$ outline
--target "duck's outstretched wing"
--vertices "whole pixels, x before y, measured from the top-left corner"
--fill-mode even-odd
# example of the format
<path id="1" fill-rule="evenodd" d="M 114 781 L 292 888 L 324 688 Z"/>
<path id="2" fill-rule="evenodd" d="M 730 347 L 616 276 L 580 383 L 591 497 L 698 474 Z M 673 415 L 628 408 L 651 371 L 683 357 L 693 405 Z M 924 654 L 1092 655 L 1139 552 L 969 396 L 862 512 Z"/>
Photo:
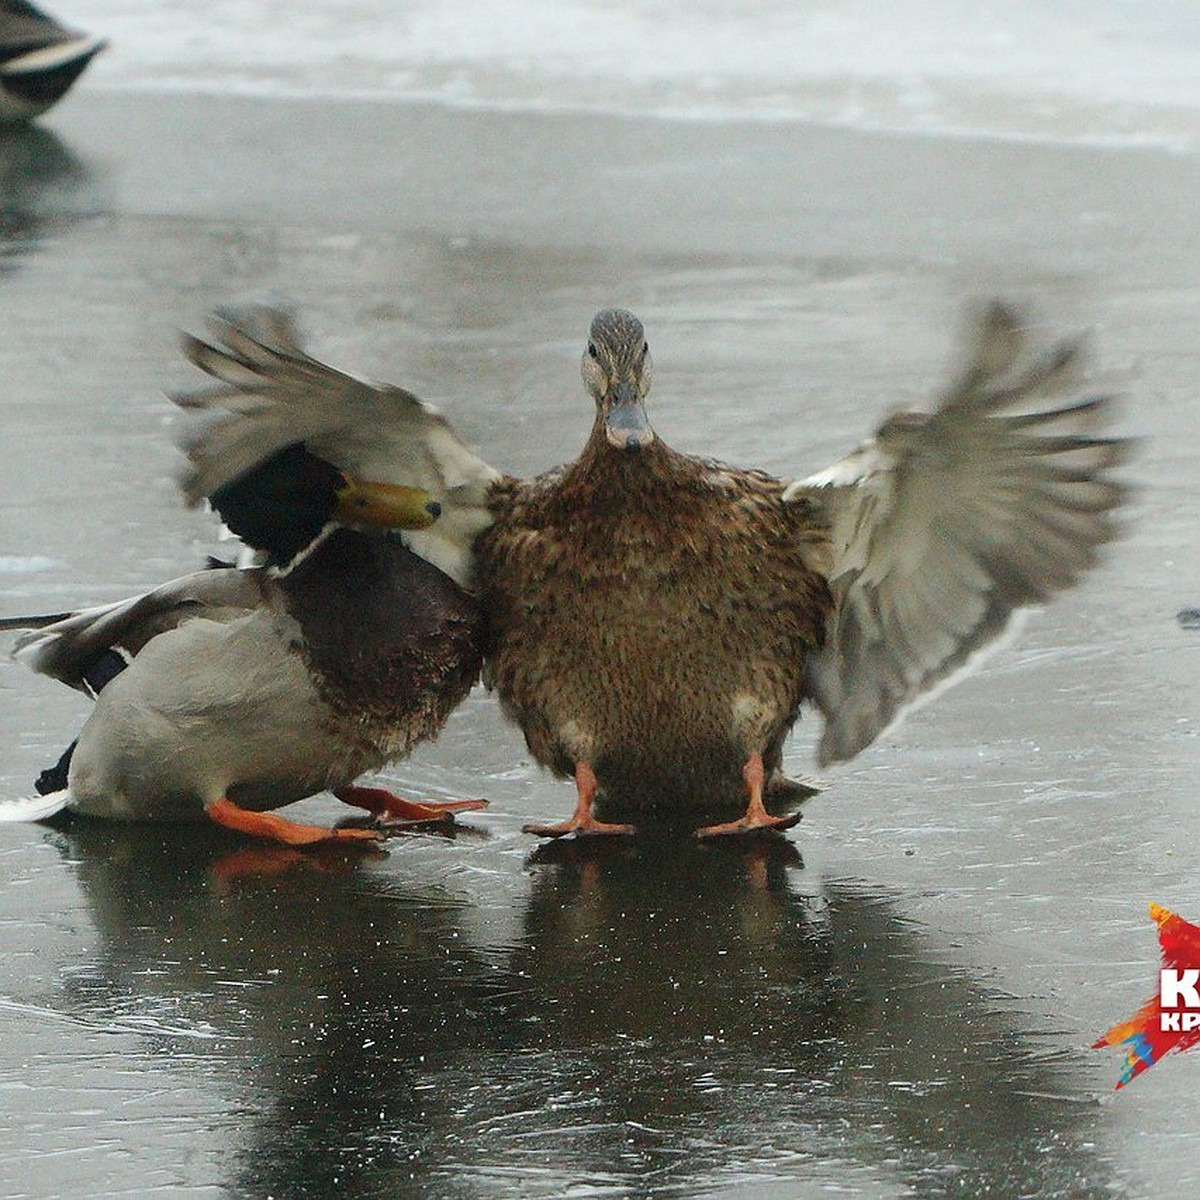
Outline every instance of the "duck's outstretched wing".
<path id="1" fill-rule="evenodd" d="M 219 382 L 219 386 L 175 395 L 174 401 L 187 410 L 207 410 L 209 419 L 186 431 L 180 443 L 190 462 L 181 482 L 187 500 L 193 504 L 246 474 L 279 452 L 296 445 L 338 469 L 364 479 L 419 489 L 431 496 L 441 510 L 432 527 L 405 535 L 416 551 L 464 585 L 472 578 L 471 549 L 475 536 L 490 523 L 487 494 L 500 475 L 466 447 L 436 410 L 402 388 L 365 382 L 326 365 L 304 352 L 291 314 L 277 307 L 258 305 L 236 310 L 223 310 L 211 317 L 212 342 L 186 335 L 183 345 L 188 359 Z"/>
<path id="2" fill-rule="evenodd" d="M 884 423 L 873 440 L 825 471 L 789 486 L 784 499 L 813 506 L 815 521 L 828 522 L 831 538 L 829 579 L 835 601 L 824 647 L 808 660 L 808 687 L 826 722 L 818 753 L 821 764 L 849 759 L 910 708 L 976 664 L 980 654 L 1002 634 L 1016 610 L 1046 601 L 1053 593 L 1074 583 L 1116 531 L 1112 514 L 1127 490 L 1108 473 L 1128 457 L 1130 441 L 1096 434 L 1111 415 L 1112 397 L 1095 396 L 1059 404 L 1075 387 L 1080 343 L 1062 342 L 1037 359 L 1025 355 L 1025 330 L 1014 311 L 998 303 L 989 307 L 978 324 L 968 369 L 933 413 L 900 412 Z"/>
<path id="3" fill-rule="evenodd" d="M 153 638 L 196 616 L 223 622 L 242 616 L 262 603 L 260 572 L 225 567 L 203 571 L 177 578 L 149 592 L 123 601 L 67 614 L 48 624 L 41 618 L 29 618 L 29 631 L 17 639 L 12 655 L 35 672 L 52 677 L 94 697 Z M 10 628 L 21 619 L 12 618 Z"/>

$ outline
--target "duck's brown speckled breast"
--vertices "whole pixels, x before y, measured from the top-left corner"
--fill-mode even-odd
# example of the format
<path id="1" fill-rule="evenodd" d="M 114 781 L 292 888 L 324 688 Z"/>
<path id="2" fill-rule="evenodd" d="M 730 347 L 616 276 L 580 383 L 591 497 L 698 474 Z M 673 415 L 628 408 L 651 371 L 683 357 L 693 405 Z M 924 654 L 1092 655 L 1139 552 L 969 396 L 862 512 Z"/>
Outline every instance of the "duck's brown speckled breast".
<path id="1" fill-rule="evenodd" d="M 781 502 L 781 482 L 758 472 L 742 472 L 674 453 L 659 442 L 634 453 L 611 451 L 594 440 L 574 466 L 525 483 L 508 481 L 496 489 L 496 522 L 477 542 L 487 634 L 487 678 L 522 729 L 537 760 L 566 776 L 581 759 L 592 765 L 604 789 L 630 803 L 700 805 L 742 793 L 741 768 L 751 751 L 760 750 L 772 768 L 801 701 L 804 655 L 820 641 L 831 600 L 824 580 L 810 564 L 824 533 L 805 524 L 806 515 Z"/>

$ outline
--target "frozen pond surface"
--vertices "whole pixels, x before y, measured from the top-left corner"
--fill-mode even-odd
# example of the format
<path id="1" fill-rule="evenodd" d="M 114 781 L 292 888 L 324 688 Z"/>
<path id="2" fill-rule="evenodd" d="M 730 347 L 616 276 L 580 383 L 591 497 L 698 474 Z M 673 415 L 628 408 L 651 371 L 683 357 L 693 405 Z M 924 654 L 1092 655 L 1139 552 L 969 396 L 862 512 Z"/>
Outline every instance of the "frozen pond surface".
<path id="1" fill-rule="evenodd" d="M 4 1195 L 443 1196 L 1195 1195 L 1200 1179 L 1200 1055 L 1168 1060 L 1114 1097 L 1120 1056 L 1086 1047 L 1150 994 L 1158 961 L 1148 900 L 1200 917 L 1200 826 L 1196 798 L 1199 644 L 1174 613 L 1200 603 L 1195 398 L 1198 259 L 1193 233 L 1197 161 L 1154 150 L 1013 145 L 806 128 L 462 112 L 390 104 L 132 94 L 73 99 L 49 126 L 0 141 L 0 372 L 6 384 L 0 455 L 0 614 L 47 611 L 117 598 L 193 568 L 213 546 L 211 522 L 179 508 L 162 389 L 191 382 L 174 337 L 224 298 L 271 289 L 298 299 L 318 353 L 435 399 L 498 466 L 532 472 L 574 454 L 590 421 L 575 364 L 590 313 L 615 302 L 641 314 L 656 352 L 655 426 L 672 445 L 790 474 L 818 467 L 853 446 L 893 404 L 919 402 L 943 379 L 964 300 L 998 291 L 1032 303 L 1049 331 L 1095 327 L 1097 386 L 1127 391 L 1126 428 L 1144 436 L 1128 536 L 1083 588 L 1031 622 L 1017 646 L 835 776 L 797 829 L 771 846 L 707 849 L 667 840 L 536 852 L 519 825 L 565 814 L 569 790 L 538 773 L 485 694 L 472 696 L 439 742 L 387 776 L 400 792 L 492 800 L 454 839 L 415 835 L 364 861 L 276 858 L 273 873 L 246 873 L 238 844 L 206 831 L 0 825 L 0 1090 L 7 1119 L 0 1174 Z M 87 709 L 81 697 L 0 664 L 0 788 L 19 795 L 73 736 Z M 810 771 L 811 724 L 790 745 L 789 767 Z M 303 809 L 330 818 L 339 806 L 324 796 Z"/>

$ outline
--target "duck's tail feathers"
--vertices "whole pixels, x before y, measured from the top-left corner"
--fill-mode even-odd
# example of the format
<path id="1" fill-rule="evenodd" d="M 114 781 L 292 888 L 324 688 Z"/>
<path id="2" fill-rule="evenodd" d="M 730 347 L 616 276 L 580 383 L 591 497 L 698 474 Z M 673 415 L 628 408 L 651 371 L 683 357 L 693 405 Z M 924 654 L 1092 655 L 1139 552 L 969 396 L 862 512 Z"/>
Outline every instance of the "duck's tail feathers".
<path id="1" fill-rule="evenodd" d="M 6 800 L 0 800 L 0 823 L 34 822 L 47 819 L 61 811 L 70 804 L 72 797 L 69 790 L 65 789 L 45 795 Z"/>

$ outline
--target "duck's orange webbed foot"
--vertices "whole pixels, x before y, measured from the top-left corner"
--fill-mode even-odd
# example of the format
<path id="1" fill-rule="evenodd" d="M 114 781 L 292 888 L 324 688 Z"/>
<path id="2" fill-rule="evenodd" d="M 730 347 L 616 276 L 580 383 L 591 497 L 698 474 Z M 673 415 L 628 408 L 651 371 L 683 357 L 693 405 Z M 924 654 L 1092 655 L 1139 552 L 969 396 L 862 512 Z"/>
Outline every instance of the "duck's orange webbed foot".
<path id="1" fill-rule="evenodd" d="M 767 810 L 763 802 L 763 794 L 765 775 L 761 754 L 755 753 L 749 759 L 743 769 L 743 776 L 749 795 L 749 801 L 745 814 L 738 820 L 704 827 L 696 831 L 695 837 L 703 839 L 768 830 L 782 831 L 799 823 L 802 815 L 798 812 L 773 817 Z"/>
<path id="2" fill-rule="evenodd" d="M 523 832 L 543 837 L 557 838 L 573 833 L 579 836 L 604 835 L 626 835 L 636 832 L 633 825 L 602 822 L 594 817 L 592 810 L 594 800 L 598 791 L 598 784 L 595 774 L 587 764 L 580 763 L 576 765 L 575 778 L 577 789 L 577 802 L 571 817 L 566 821 L 552 825 L 526 824 L 523 828 Z"/>
<path id="3" fill-rule="evenodd" d="M 333 828 L 299 823 L 272 813 L 256 812 L 244 809 L 224 797 L 205 806 L 206 815 L 217 824 L 225 828 L 291 846 L 306 845 L 335 841 L 368 841 L 376 844 L 381 838 L 379 831 L 359 828 Z"/>
<path id="4" fill-rule="evenodd" d="M 384 789 L 351 785 L 333 790 L 333 794 L 344 803 L 365 809 L 382 822 L 391 825 L 418 825 L 451 821 L 457 812 L 482 810 L 488 806 L 488 801 L 481 799 L 453 801 L 411 801 L 398 796 Z"/>

